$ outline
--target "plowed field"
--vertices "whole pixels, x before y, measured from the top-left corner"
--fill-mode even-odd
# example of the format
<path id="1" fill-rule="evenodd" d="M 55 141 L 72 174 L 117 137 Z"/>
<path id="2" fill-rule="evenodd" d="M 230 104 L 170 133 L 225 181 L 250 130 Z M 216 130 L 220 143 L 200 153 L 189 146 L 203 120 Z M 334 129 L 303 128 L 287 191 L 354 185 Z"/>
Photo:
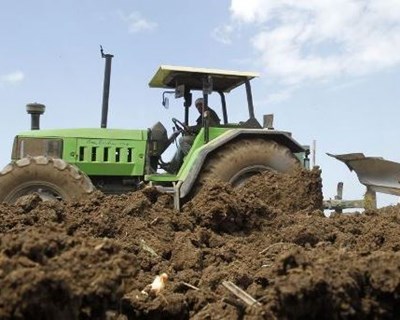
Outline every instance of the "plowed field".
<path id="1" fill-rule="evenodd" d="M 35 195 L 27 197 L 15 205 L 0 205 L 0 319 L 280 319 L 391 319 L 400 317 L 400 207 L 388 207 L 359 214 L 325 216 L 321 210 L 322 202 L 320 170 L 308 171 L 301 170 L 286 174 L 268 173 L 255 177 L 240 189 L 233 189 L 228 185 L 215 182 L 209 184 L 179 212 L 174 211 L 172 198 L 151 188 L 120 196 L 107 196 L 98 192 L 83 201 L 70 203 L 56 202 L 43 202 Z M 169 275 L 165 287 L 159 294 L 143 294 L 143 290 L 161 273 Z M 227 288 L 226 283 L 234 284 L 254 300 L 253 304 L 234 294 Z"/>

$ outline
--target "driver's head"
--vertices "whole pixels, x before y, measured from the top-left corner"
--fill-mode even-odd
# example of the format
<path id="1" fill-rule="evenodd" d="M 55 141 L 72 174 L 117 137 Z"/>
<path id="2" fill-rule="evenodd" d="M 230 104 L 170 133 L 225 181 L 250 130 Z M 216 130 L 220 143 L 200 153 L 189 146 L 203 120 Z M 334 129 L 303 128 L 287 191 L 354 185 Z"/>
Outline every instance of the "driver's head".
<path id="1" fill-rule="evenodd" d="M 204 101 L 204 99 L 202 98 L 198 98 L 197 100 L 196 98 L 195 105 L 199 113 L 201 113 L 203 109 Z"/>

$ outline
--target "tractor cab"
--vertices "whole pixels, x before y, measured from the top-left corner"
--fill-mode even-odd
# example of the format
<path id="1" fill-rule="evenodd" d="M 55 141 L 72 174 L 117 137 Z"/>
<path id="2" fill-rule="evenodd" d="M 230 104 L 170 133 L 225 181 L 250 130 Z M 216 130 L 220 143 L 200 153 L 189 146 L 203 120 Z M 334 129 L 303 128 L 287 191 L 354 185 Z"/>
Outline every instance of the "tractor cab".
<path id="1" fill-rule="evenodd" d="M 159 88 L 170 89 L 163 92 L 163 106 L 167 107 L 169 103 L 167 95 L 174 94 L 176 98 L 184 97 L 184 124 L 189 126 L 189 109 L 192 104 L 192 91 L 201 91 L 206 106 L 208 102 L 208 96 L 214 92 L 219 94 L 221 102 L 220 106 L 220 110 L 214 110 L 222 115 L 223 124 L 228 126 L 229 122 L 225 94 L 230 92 L 234 89 L 244 84 L 247 98 L 247 105 L 249 117 L 244 120 L 242 124 L 246 123 L 250 126 L 262 127 L 255 118 L 253 102 L 250 82 L 253 78 L 258 77 L 258 74 L 253 72 L 243 72 L 201 68 L 169 66 L 160 66 L 156 73 L 150 81 L 149 86 L 153 88 Z M 202 122 L 206 125 L 207 121 Z"/>
<path id="2" fill-rule="evenodd" d="M 169 95 L 174 95 L 175 98 L 183 98 L 184 113 L 182 121 L 174 118 L 172 120 L 177 130 L 183 132 L 189 127 L 190 119 L 189 109 L 194 103 L 193 98 L 193 92 L 201 92 L 205 106 L 208 106 L 209 95 L 215 92 L 220 96 L 220 104 L 216 106 L 213 105 L 213 109 L 217 112 L 221 119 L 221 124 L 217 127 L 250 128 L 261 128 L 260 124 L 255 117 L 250 81 L 259 75 L 253 72 L 243 72 L 201 68 L 183 67 L 163 65 L 157 71 L 149 83 L 150 88 L 168 89 L 162 92 L 162 104 L 165 108 L 169 108 Z M 244 85 L 247 99 L 247 104 L 248 116 L 239 123 L 229 123 L 228 110 L 226 100 L 226 93 L 230 92 L 234 89 Z M 161 159 L 161 154 L 165 151 L 174 140 L 176 134 L 168 138 L 165 128 L 161 123 L 157 123 L 151 130 L 151 150 L 155 151 L 150 159 L 154 170 Z M 201 112 L 203 130 L 201 130 L 205 144 L 210 140 L 210 124 L 208 118 L 204 116 L 205 112 Z"/>

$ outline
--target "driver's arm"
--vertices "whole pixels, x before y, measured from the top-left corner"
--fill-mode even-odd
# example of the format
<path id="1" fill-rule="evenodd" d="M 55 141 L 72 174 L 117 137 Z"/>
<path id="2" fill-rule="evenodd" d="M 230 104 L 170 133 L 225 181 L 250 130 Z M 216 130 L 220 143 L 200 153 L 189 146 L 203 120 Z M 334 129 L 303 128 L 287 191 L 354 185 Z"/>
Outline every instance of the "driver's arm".
<path id="1" fill-rule="evenodd" d="M 195 134 L 197 134 L 200 130 L 202 126 L 200 125 L 192 125 L 194 126 L 189 126 L 190 131 Z"/>
<path id="2" fill-rule="evenodd" d="M 192 133 L 196 134 L 201 130 L 202 126 L 202 118 L 203 117 L 199 116 L 196 121 L 196 125 L 189 126 L 189 130 L 190 129 Z"/>

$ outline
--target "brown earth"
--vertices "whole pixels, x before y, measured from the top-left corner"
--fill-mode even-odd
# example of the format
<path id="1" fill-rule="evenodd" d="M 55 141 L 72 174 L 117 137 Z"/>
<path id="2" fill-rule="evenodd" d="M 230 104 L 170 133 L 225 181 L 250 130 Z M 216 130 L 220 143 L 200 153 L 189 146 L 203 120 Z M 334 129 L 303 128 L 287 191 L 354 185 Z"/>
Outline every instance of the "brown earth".
<path id="1" fill-rule="evenodd" d="M 299 170 L 287 175 L 268 173 L 254 178 L 239 190 L 217 182 L 211 183 L 179 213 L 173 210 L 171 196 L 160 194 L 152 188 L 121 196 L 106 196 L 98 192 L 84 201 L 72 203 L 54 202 L 43 202 L 36 196 L 27 197 L 14 206 L 0 204 L 0 319 L 275 319 L 391 319 L 400 317 L 400 206 L 395 206 L 353 215 L 333 215 L 327 218 L 321 210 L 322 202 L 320 170 L 309 171 Z M 163 291 L 157 295 L 146 295 L 140 292 L 164 271 L 169 278 Z M 258 301 L 251 304 L 233 294 L 227 287 L 226 283 L 232 283 Z"/>

